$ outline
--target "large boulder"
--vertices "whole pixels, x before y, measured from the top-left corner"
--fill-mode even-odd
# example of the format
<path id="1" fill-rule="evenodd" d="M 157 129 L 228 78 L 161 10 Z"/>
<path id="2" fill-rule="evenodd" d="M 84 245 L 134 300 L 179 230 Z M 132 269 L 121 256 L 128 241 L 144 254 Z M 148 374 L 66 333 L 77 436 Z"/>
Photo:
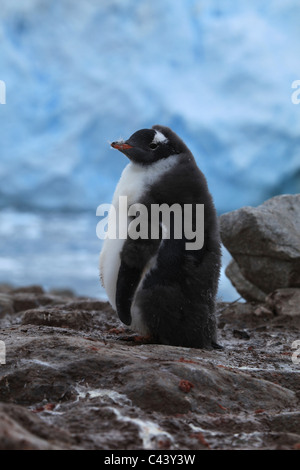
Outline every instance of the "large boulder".
<path id="1" fill-rule="evenodd" d="M 257 300 L 261 300 L 261 292 L 268 294 L 277 289 L 289 287 L 300 287 L 300 194 L 284 195 L 273 197 L 257 207 L 246 207 L 224 214 L 220 216 L 220 226 L 222 242 L 232 256 L 234 261 L 238 265 L 233 269 L 228 269 L 226 273 L 239 292 L 248 300 L 245 284 L 241 282 L 242 277 L 260 291 Z M 239 276 L 238 281 L 235 274 L 238 272 Z"/>
<path id="2" fill-rule="evenodd" d="M 230 280 L 232 284 L 242 297 L 247 301 L 265 301 L 266 294 L 260 289 L 250 282 L 243 276 L 239 267 L 237 263 L 232 259 L 225 270 L 225 274 Z"/>

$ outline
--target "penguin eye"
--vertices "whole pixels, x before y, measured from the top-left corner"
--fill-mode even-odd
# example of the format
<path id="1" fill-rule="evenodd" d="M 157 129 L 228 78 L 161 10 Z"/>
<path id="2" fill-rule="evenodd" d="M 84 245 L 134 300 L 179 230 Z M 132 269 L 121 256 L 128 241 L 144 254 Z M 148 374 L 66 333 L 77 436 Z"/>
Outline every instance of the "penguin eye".
<path id="1" fill-rule="evenodd" d="M 150 143 L 149 145 L 150 149 L 154 150 L 155 149 L 157 148 L 158 144 L 154 143 Z"/>

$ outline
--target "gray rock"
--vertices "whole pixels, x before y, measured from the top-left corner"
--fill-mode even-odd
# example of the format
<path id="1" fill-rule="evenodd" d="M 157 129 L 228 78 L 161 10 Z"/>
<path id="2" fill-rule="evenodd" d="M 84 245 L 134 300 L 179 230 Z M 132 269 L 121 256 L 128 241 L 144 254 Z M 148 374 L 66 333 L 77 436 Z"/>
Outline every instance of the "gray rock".
<path id="1" fill-rule="evenodd" d="M 28 293 L 39 294 L 43 294 L 44 292 L 44 288 L 38 285 L 31 285 L 29 286 L 23 286 L 15 288 L 13 290 L 14 293 Z"/>
<path id="2" fill-rule="evenodd" d="M 9 294 L 7 293 L 0 293 L 0 318 L 5 316 L 6 315 L 11 315 L 14 311 L 13 304 L 13 300 Z"/>
<path id="3" fill-rule="evenodd" d="M 13 289 L 13 287 L 8 283 L 0 283 L 0 293 L 11 293 L 11 292 Z"/>
<path id="4" fill-rule="evenodd" d="M 230 280 L 232 284 L 243 298 L 248 301 L 258 301 L 263 302 L 266 296 L 266 294 L 257 287 L 250 282 L 243 276 L 239 267 L 237 263 L 233 259 L 228 265 L 225 270 L 225 274 Z"/>
<path id="5" fill-rule="evenodd" d="M 28 309 L 39 307 L 40 303 L 37 296 L 35 294 L 31 293 L 25 293 L 21 292 L 19 293 L 15 293 L 13 296 L 13 308 L 16 313 L 21 311 L 30 310 Z"/>
<path id="6" fill-rule="evenodd" d="M 268 294 L 279 288 L 288 287 L 300 287 L 300 194 L 276 196 L 257 207 L 245 207 L 220 216 L 220 226 L 222 242 L 231 254 L 244 278 L 264 293 Z"/>
<path id="7" fill-rule="evenodd" d="M 272 309 L 275 314 L 280 315 L 284 315 L 293 316 L 297 315 L 300 316 L 300 288 L 285 288 L 283 289 L 278 289 L 267 296 L 266 301 L 267 305 Z"/>
<path id="8" fill-rule="evenodd" d="M 68 441 L 68 437 L 59 428 L 55 429 L 51 429 L 37 416 L 25 408 L 17 405 L 0 403 L 0 450 L 62 450 L 68 448 L 64 440 Z"/>
<path id="9" fill-rule="evenodd" d="M 28 310 L 37 308 L 35 307 L 52 306 L 61 304 L 65 304 L 67 301 L 71 301 L 72 297 L 66 296 L 63 294 L 61 295 L 36 292 L 38 293 L 28 292 L 24 291 L 13 292 L 13 307 L 15 312 L 27 311 Z"/>
<path id="10" fill-rule="evenodd" d="M 273 431 L 288 432 L 296 434 L 299 432 L 300 426 L 300 412 L 295 411 L 297 412 L 288 412 L 273 416 L 270 420 L 272 424 Z"/>

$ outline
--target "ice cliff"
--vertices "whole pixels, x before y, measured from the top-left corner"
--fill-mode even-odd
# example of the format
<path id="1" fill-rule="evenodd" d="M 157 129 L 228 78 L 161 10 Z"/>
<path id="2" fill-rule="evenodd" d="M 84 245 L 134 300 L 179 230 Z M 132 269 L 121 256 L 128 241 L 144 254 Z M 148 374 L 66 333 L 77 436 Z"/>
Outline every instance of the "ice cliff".
<path id="1" fill-rule="evenodd" d="M 84 2 L 33 0 L 22 1 L 2 0 L 0 18 L 0 79 L 6 83 L 6 104 L 0 106 L 1 133 L 0 207 L 61 210 L 86 210 L 94 214 L 99 203 L 110 202 L 114 187 L 126 162 L 123 156 L 110 150 L 108 141 L 128 136 L 136 130 L 157 123 L 171 126 L 187 142 L 208 179 L 219 213 L 250 204 L 259 204 L 268 197 L 285 192 L 299 192 L 300 152 L 300 107 L 291 102 L 292 82 L 299 77 L 299 36 L 300 6 L 296 0 L 264 2 L 259 1 L 173 0 L 136 2 L 131 0 L 88 1 Z"/>
<path id="2" fill-rule="evenodd" d="M 0 81 L 5 84 L 6 104 L 0 104 L 0 279 L 18 284 L 41 282 L 46 287 L 62 285 L 73 287 L 81 294 L 97 295 L 99 291 L 97 260 L 100 242 L 96 237 L 96 209 L 99 204 L 109 203 L 121 172 L 127 162 L 123 155 L 110 149 L 109 141 L 128 136 L 138 129 L 158 123 L 172 127 L 189 145 L 208 180 L 219 214 L 248 205 L 258 205 L 275 194 L 300 192 L 300 106 L 292 103 L 292 83 L 299 78 L 299 40 L 300 6 L 297 0 L 248 1 L 244 0 L 155 0 L 138 2 L 133 0 L 72 1 L 28 0 L 2 0 L 0 14 Z M 220 291 L 228 299 L 228 282 L 223 275 Z"/>

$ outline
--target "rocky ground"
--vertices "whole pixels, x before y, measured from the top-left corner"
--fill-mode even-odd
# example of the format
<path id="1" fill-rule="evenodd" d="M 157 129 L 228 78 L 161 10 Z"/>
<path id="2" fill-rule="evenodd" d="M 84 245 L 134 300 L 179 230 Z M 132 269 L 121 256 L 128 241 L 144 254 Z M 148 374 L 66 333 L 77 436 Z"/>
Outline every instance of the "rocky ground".
<path id="1" fill-rule="evenodd" d="M 265 302 L 218 303 L 219 341 L 225 349 L 209 351 L 144 343 L 124 329 L 107 303 L 92 299 L 74 297 L 71 292 L 45 292 L 39 285 L 15 289 L 1 285 L 0 302 L 0 338 L 6 345 L 5 364 L 0 364 L 0 449 L 158 449 L 162 450 L 231 449 L 300 449 L 300 366 L 296 350 L 292 349 L 292 343 L 300 338 L 300 317 L 299 306 L 290 300 L 299 294 L 299 289 L 278 291 L 268 297 Z"/>

